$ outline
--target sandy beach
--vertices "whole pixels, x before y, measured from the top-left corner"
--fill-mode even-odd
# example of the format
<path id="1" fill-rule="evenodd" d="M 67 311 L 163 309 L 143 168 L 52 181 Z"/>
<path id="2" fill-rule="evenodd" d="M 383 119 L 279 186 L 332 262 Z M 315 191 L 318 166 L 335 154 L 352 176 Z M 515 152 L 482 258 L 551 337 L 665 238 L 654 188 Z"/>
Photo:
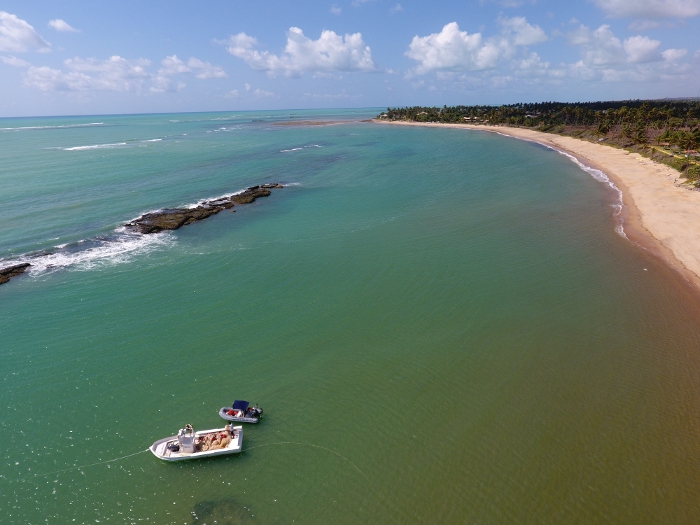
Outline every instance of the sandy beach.
<path id="1" fill-rule="evenodd" d="M 585 165 L 603 171 L 622 193 L 623 208 L 622 214 L 624 234 L 633 242 L 659 256 L 696 286 L 700 288 L 700 229 L 695 225 L 700 224 L 700 191 L 693 191 L 678 185 L 679 173 L 671 168 L 627 151 L 570 137 L 559 136 L 527 129 L 498 126 L 375 121 L 380 124 L 434 127 L 447 127 L 503 134 L 517 138 L 534 141 L 572 155 Z"/>

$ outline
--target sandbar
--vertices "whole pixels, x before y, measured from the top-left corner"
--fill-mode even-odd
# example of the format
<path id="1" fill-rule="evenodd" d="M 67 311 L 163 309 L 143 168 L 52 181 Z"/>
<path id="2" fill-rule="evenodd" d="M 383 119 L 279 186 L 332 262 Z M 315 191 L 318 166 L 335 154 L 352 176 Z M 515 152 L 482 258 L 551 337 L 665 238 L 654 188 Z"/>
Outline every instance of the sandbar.
<path id="1" fill-rule="evenodd" d="M 599 170 L 606 174 L 622 193 L 624 235 L 634 243 L 660 257 L 673 268 L 678 271 L 691 283 L 700 289 L 700 197 L 700 193 L 680 184 L 682 180 L 679 172 L 669 167 L 625 150 L 570 137 L 555 135 L 523 128 L 500 126 L 404 122 L 373 120 L 382 124 L 466 129 L 497 133 L 542 144 L 572 155 L 585 165 Z"/>

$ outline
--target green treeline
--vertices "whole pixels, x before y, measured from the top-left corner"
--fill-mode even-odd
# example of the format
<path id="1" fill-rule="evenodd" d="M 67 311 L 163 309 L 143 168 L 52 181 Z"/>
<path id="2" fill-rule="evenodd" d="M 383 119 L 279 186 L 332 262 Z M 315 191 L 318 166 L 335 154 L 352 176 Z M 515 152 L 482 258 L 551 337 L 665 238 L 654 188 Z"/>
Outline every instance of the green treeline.
<path id="1" fill-rule="evenodd" d="M 500 125 L 531 128 L 538 131 L 563 134 L 634 150 L 662 161 L 682 171 L 691 180 L 700 180 L 700 166 L 696 151 L 700 146 L 700 100 L 628 100 L 624 101 L 610 101 L 567 103 L 554 102 L 524 103 L 496 106 L 461 106 L 389 108 L 377 117 L 384 120 L 426 122 Z"/>

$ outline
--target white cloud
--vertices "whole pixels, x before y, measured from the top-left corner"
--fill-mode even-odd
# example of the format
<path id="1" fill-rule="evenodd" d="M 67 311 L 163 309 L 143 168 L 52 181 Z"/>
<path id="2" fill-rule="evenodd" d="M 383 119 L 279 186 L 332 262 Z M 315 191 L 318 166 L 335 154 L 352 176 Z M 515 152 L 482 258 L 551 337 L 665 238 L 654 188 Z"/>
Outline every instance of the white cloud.
<path id="1" fill-rule="evenodd" d="M 424 74 L 432 71 L 445 70 L 481 70 L 496 67 L 500 53 L 497 47 L 484 42 L 480 33 L 469 34 L 465 31 L 460 31 L 457 23 L 453 22 L 444 26 L 440 33 L 434 33 L 424 37 L 414 36 L 405 55 L 419 63 L 414 70 L 416 74 Z"/>
<path id="2" fill-rule="evenodd" d="M 234 89 L 227 93 L 222 96 L 225 98 L 238 98 L 239 96 L 239 91 Z"/>
<path id="3" fill-rule="evenodd" d="M 168 92 L 175 92 L 184 89 L 185 85 L 183 82 L 179 81 L 176 83 L 172 77 L 176 75 L 191 72 L 191 69 L 175 55 L 167 57 L 161 61 L 161 66 L 153 80 L 150 90 L 157 93 Z"/>
<path id="4" fill-rule="evenodd" d="M 523 46 L 528 46 L 547 41 L 548 39 L 544 31 L 538 26 L 534 26 L 528 23 L 525 17 L 514 17 L 512 18 L 500 18 L 499 22 L 505 33 L 511 35 L 513 44 Z"/>
<path id="5" fill-rule="evenodd" d="M 48 25 L 51 27 L 60 32 L 80 32 L 80 30 L 74 28 L 68 24 L 68 23 L 61 19 L 49 20 Z"/>
<path id="6" fill-rule="evenodd" d="M 551 63 L 542 61 L 541 57 L 537 53 L 533 52 L 526 58 L 521 60 L 516 63 L 516 68 L 522 72 L 529 73 L 534 73 L 541 72 L 548 69 Z"/>
<path id="7" fill-rule="evenodd" d="M 288 33 L 285 51 L 279 56 L 266 51 L 259 51 L 254 48 L 258 45 L 258 40 L 244 33 L 233 35 L 225 42 L 229 53 L 244 60 L 252 69 L 267 71 L 272 74 L 282 73 L 288 76 L 294 76 L 305 72 L 352 71 L 368 72 L 376 70 L 369 47 L 365 44 L 360 33 L 347 34 L 343 37 L 330 30 L 324 30 L 318 40 L 312 40 L 305 36 L 300 28 L 292 27 Z"/>
<path id="8" fill-rule="evenodd" d="M 583 63 L 588 66 L 597 67 L 604 67 L 624 63 L 639 64 L 662 61 L 662 55 L 659 51 L 660 41 L 651 39 L 646 36 L 637 35 L 628 38 L 623 42 L 613 34 L 608 25 L 603 25 L 595 30 L 591 30 L 585 26 L 581 26 L 567 35 L 570 43 L 583 48 Z"/>
<path id="9" fill-rule="evenodd" d="M 244 86 L 246 90 L 246 91 L 250 91 L 251 89 L 251 85 L 249 83 L 245 83 Z"/>
<path id="10" fill-rule="evenodd" d="M 400 12 L 404 12 L 404 10 L 403 6 L 399 3 L 396 4 L 396 5 L 391 8 L 389 10 L 391 14 L 394 14 Z"/>
<path id="11" fill-rule="evenodd" d="M 668 62 L 675 62 L 679 60 L 687 54 L 687 49 L 669 49 L 661 53 L 664 59 Z M 695 54 L 698 55 L 698 53 Z"/>
<path id="12" fill-rule="evenodd" d="M 185 74 L 193 74 L 198 78 L 205 79 L 226 77 L 225 71 L 219 67 L 192 57 L 185 63 L 174 54 L 163 59 L 156 75 L 147 70 L 152 64 L 150 60 L 144 59 L 128 60 L 118 56 L 113 56 L 106 60 L 76 58 L 65 60 L 66 71 L 45 67 L 36 67 L 12 57 L 0 57 L 6 63 L 20 67 L 28 67 L 24 80 L 25 85 L 46 91 L 142 91 L 150 80 L 150 91 L 156 93 L 181 91 L 187 85 L 174 77 Z"/>
<path id="13" fill-rule="evenodd" d="M 48 51 L 51 45 L 38 34 L 32 26 L 25 21 L 12 14 L 0 10 L 0 51 L 23 52 L 31 50 L 44 51 Z"/>
<path id="14" fill-rule="evenodd" d="M 274 93 L 273 92 L 265 91 L 260 89 L 256 89 L 253 93 L 256 97 L 261 98 L 267 98 L 274 97 Z"/>
<path id="15" fill-rule="evenodd" d="M 625 51 L 619 38 L 615 37 L 611 30 L 609 25 L 603 25 L 593 31 L 582 25 L 568 35 L 570 43 L 584 47 L 583 61 L 586 65 L 593 66 L 601 66 L 619 63 L 625 61 Z"/>
<path id="16" fill-rule="evenodd" d="M 13 56 L 0 56 L 0 60 L 4 63 L 11 66 L 18 67 L 22 68 L 31 66 L 30 63 Z"/>
<path id="17" fill-rule="evenodd" d="M 224 70 L 219 66 L 215 66 L 207 62 L 202 61 L 192 56 L 186 64 L 175 55 L 162 59 L 161 66 L 153 80 L 153 85 L 150 89 L 154 92 L 177 91 L 184 89 L 185 84 L 179 80 L 176 84 L 173 76 L 183 74 L 196 72 L 195 76 L 200 79 L 223 78 L 227 76 Z"/>
<path id="18" fill-rule="evenodd" d="M 412 72 L 419 75 L 434 71 L 475 71 L 495 68 L 503 58 L 511 58 L 516 52 L 518 46 L 523 47 L 546 41 L 548 37 L 540 27 L 529 24 L 524 17 L 500 18 L 501 34 L 485 40 L 480 33 L 469 34 L 465 31 L 460 31 L 458 24 L 454 22 L 445 25 L 440 32 L 423 37 L 414 36 L 405 55 L 419 63 Z"/>
<path id="19" fill-rule="evenodd" d="M 700 13 L 700 0 L 593 0 L 608 16 L 616 18 L 688 18 L 696 16 Z"/>
<path id="20" fill-rule="evenodd" d="M 480 0 L 480 4 L 485 5 L 483 4 L 490 3 L 497 3 L 503 7 L 512 8 L 521 6 L 525 2 L 522 0 Z"/>
<path id="21" fill-rule="evenodd" d="M 127 60 L 118 56 L 113 56 L 106 60 L 73 58 L 64 62 L 70 71 L 66 72 L 47 67 L 29 67 L 25 76 L 25 85 L 45 91 L 129 91 L 140 90 L 143 84 L 151 75 L 144 69 L 152 63 L 147 59 Z"/>
<path id="22" fill-rule="evenodd" d="M 227 75 L 221 66 L 217 66 L 213 65 L 208 62 L 204 62 L 196 58 L 192 57 L 187 61 L 187 66 L 193 70 L 197 71 L 194 77 L 201 79 L 222 78 L 226 78 Z"/>
<path id="23" fill-rule="evenodd" d="M 342 13 L 342 9 L 336 4 L 335 4 L 330 8 L 330 12 L 335 15 L 338 16 Z"/>
<path id="24" fill-rule="evenodd" d="M 627 55 L 627 61 L 631 63 L 643 63 L 657 61 L 661 59 L 661 55 L 658 50 L 661 41 L 649 39 L 647 36 L 633 36 L 624 41 L 623 46 Z"/>

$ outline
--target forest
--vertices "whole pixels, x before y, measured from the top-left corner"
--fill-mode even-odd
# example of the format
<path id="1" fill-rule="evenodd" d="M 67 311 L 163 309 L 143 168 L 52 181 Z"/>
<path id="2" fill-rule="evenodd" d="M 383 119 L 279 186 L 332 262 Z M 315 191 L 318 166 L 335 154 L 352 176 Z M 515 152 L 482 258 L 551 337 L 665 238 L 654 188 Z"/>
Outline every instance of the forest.
<path id="1" fill-rule="evenodd" d="M 700 100 L 683 99 L 665 100 L 634 100 L 567 103 L 556 102 L 522 103 L 497 106 L 461 106 L 389 108 L 377 118 L 383 120 L 482 125 L 499 125 L 530 128 L 534 130 L 571 136 L 637 152 L 673 167 L 696 186 L 700 187 L 700 157 L 696 151 L 700 146 Z"/>

